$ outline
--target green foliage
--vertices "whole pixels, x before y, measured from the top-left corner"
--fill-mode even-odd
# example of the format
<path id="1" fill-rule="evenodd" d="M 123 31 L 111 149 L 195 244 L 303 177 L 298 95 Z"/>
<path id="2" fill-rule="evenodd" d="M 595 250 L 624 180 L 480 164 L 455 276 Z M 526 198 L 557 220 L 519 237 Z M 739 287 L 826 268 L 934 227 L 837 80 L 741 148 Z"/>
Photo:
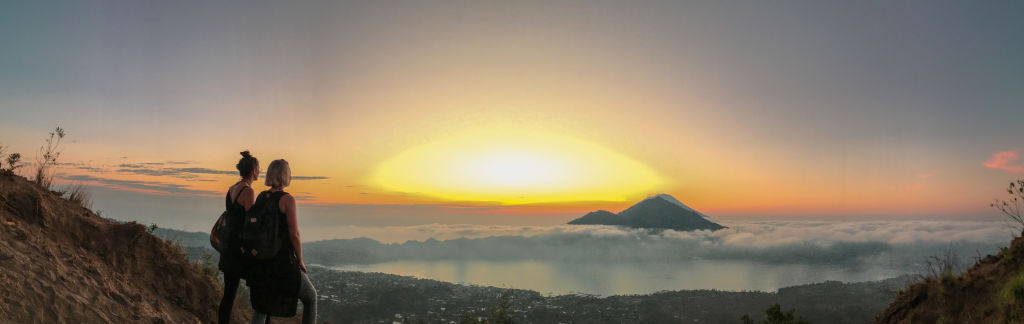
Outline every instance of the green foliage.
<path id="1" fill-rule="evenodd" d="M 1010 279 L 997 293 L 996 300 L 1001 305 L 1024 305 L 1024 272 L 1020 272 L 1018 275 Z"/>
<path id="2" fill-rule="evenodd" d="M 482 321 L 475 316 L 469 313 L 464 313 L 457 323 L 462 324 L 481 324 L 486 322 L 486 320 Z"/>
<path id="3" fill-rule="evenodd" d="M 780 304 L 777 303 L 765 310 L 765 318 L 759 323 L 766 324 L 809 324 L 809 322 L 800 317 L 795 315 L 795 309 L 790 309 L 789 311 L 783 312 Z M 752 320 L 746 313 L 741 319 L 741 324 L 755 324 L 756 322 Z"/>
<path id="4" fill-rule="evenodd" d="M 45 140 L 45 145 L 41 146 L 37 157 L 36 172 L 34 181 L 45 188 L 51 188 L 53 179 L 53 172 L 52 168 L 56 165 L 61 153 L 61 147 L 62 141 L 66 134 L 62 128 L 58 126 L 54 130 L 49 133 L 50 137 Z"/>
<path id="5" fill-rule="evenodd" d="M 213 254 L 204 251 L 201 255 L 201 260 L 204 265 L 213 265 L 212 260 Z"/>
<path id="6" fill-rule="evenodd" d="M 491 319 L 490 323 L 497 324 L 512 324 L 512 319 L 510 314 L 514 312 L 511 295 L 509 291 L 503 291 L 500 297 L 498 305 L 496 305 L 492 311 Z"/>
<path id="7" fill-rule="evenodd" d="M 211 253 L 205 252 L 202 252 L 201 259 L 197 261 L 197 265 L 202 273 L 217 287 L 218 280 L 217 276 L 219 270 L 216 263 L 212 262 L 213 256 Z M 182 245 L 178 244 L 179 248 Z M 187 252 L 186 257 L 187 259 Z"/>
<path id="8" fill-rule="evenodd" d="M 755 322 L 750 318 L 748 314 L 744 314 L 741 318 L 741 323 L 744 324 L 755 324 Z"/>
<path id="9" fill-rule="evenodd" d="M 151 225 L 147 227 L 147 232 L 151 234 L 158 229 L 158 226 L 154 223 L 151 224 Z"/>
<path id="10" fill-rule="evenodd" d="M 461 324 L 512 324 L 513 322 L 511 315 L 514 311 L 511 290 L 506 290 L 501 293 L 498 303 L 492 310 L 490 318 L 481 320 L 480 318 L 468 313 L 464 313 L 458 322 Z"/>

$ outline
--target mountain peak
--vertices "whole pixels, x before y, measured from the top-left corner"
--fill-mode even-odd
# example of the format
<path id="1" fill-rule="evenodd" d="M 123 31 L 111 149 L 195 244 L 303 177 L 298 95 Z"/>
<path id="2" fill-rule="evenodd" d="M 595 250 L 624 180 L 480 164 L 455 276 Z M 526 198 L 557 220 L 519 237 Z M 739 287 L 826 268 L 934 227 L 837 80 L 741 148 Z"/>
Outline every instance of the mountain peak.
<path id="1" fill-rule="evenodd" d="M 662 199 L 680 207 L 686 210 L 693 212 L 710 221 L 712 221 L 710 217 L 684 204 L 669 194 L 661 193 L 644 199 L 644 201 L 652 199 Z"/>
<path id="2" fill-rule="evenodd" d="M 598 225 L 615 225 L 638 228 L 670 229 L 683 231 L 698 230 L 717 230 L 725 227 L 711 221 L 709 217 L 687 206 L 670 195 L 666 194 L 660 194 L 646 198 L 617 214 L 602 210 L 589 213 L 571 221 L 567 224 L 581 225 L 585 224 Z"/>

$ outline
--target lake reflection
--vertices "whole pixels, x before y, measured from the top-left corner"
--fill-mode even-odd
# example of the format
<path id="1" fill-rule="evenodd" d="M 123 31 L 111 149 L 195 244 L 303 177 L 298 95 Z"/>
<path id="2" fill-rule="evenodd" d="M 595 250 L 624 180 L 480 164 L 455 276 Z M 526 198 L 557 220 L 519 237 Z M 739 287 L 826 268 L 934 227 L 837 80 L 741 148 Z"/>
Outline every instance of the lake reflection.
<path id="1" fill-rule="evenodd" d="M 834 265 L 774 264 L 732 260 L 695 260 L 684 262 L 652 263 L 570 263 L 527 261 L 401 261 L 362 265 L 344 265 L 333 268 L 340 270 L 389 273 L 456 283 L 525 289 L 557 295 L 575 292 L 600 295 L 633 294 L 647 294 L 663 290 L 710 289 L 735 291 L 748 290 L 774 291 L 782 287 L 833 280 L 848 282 L 879 280 L 898 276 L 906 272 L 879 266 L 859 265 L 855 267 L 846 267 Z"/>

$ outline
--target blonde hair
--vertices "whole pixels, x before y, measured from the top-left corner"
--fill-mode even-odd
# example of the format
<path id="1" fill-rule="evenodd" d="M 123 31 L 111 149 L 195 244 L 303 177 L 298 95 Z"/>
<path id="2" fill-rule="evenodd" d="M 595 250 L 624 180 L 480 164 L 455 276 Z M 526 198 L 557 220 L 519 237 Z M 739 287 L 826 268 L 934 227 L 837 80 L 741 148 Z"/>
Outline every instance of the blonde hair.
<path id="1" fill-rule="evenodd" d="M 290 185 L 291 175 L 289 164 L 285 159 L 279 159 L 271 162 L 268 167 L 265 179 L 265 185 L 271 187 L 286 187 Z"/>

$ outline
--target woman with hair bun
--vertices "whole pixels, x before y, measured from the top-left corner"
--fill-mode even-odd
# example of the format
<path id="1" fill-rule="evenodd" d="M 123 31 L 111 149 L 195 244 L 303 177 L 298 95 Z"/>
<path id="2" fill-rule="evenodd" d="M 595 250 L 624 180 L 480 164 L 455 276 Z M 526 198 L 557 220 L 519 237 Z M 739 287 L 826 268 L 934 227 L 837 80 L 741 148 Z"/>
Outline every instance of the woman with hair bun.
<path id="1" fill-rule="evenodd" d="M 231 230 L 228 242 L 219 242 L 211 232 L 211 240 L 218 245 L 227 243 L 227 247 L 220 256 L 218 267 L 223 273 L 224 283 L 223 296 L 218 311 L 218 323 L 229 323 L 236 293 L 239 285 L 241 274 L 245 267 L 241 250 L 242 241 L 239 235 L 247 212 L 253 205 L 256 198 L 251 184 L 259 178 L 260 168 L 258 160 L 247 151 L 240 152 L 242 157 L 235 166 L 242 178 L 229 188 L 226 197 L 226 206 L 229 213 L 228 225 Z"/>

